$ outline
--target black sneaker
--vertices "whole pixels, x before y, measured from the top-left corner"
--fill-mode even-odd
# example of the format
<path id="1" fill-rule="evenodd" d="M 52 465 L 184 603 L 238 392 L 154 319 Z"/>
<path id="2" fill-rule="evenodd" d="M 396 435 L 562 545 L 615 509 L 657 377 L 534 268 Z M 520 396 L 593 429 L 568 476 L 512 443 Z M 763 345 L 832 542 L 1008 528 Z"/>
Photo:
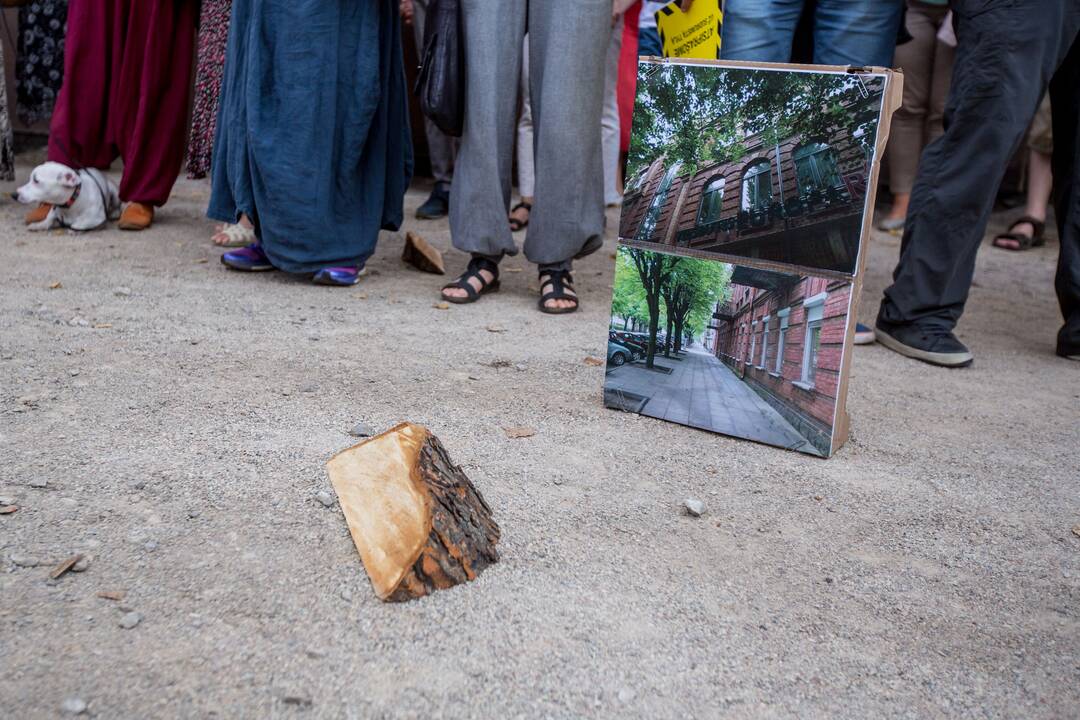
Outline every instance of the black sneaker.
<path id="1" fill-rule="evenodd" d="M 419 219 L 439 219 L 447 216 L 449 203 L 449 190 L 436 185 L 428 199 L 416 210 L 416 217 Z"/>
<path id="2" fill-rule="evenodd" d="M 875 330 L 876 337 L 879 343 L 899 354 L 935 365 L 952 368 L 967 367 L 973 363 L 973 356 L 965 345 L 959 341 L 953 333 L 945 330 L 921 328 L 916 325 L 895 325 L 878 319 Z"/>

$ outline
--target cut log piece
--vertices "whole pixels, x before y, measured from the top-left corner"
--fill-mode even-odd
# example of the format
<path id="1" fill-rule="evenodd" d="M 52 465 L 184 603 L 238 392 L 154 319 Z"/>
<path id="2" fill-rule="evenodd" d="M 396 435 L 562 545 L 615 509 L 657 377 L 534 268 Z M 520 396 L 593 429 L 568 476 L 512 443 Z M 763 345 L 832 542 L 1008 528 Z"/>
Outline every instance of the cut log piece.
<path id="1" fill-rule="evenodd" d="M 421 271 L 441 275 L 445 274 L 445 266 L 441 253 L 422 237 L 412 232 L 407 232 L 402 257 L 403 261 Z"/>
<path id="2" fill-rule="evenodd" d="M 495 546 L 501 534 L 488 505 L 460 468 L 453 464 L 439 440 L 425 428 L 407 422 L 335 455 L 326 465 L 354 541 L 378 598 L 387 601 L 405 601 L 475 579 L 484 568 L 498 559 Z"/>

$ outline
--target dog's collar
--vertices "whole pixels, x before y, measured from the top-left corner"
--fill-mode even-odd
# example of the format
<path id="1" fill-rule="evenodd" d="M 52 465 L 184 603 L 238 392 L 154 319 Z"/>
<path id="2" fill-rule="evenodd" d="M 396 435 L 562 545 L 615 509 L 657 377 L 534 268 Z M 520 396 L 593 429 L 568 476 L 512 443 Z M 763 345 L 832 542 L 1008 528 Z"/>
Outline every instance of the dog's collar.
<path id="1" fill-rule="evenodd" d="M 81 192 L 81 184 L 76 186 L 71 196 L 67 202 L 59 206 L 63 208 L 68 208 L 72 207 L 79 197 Z"/>

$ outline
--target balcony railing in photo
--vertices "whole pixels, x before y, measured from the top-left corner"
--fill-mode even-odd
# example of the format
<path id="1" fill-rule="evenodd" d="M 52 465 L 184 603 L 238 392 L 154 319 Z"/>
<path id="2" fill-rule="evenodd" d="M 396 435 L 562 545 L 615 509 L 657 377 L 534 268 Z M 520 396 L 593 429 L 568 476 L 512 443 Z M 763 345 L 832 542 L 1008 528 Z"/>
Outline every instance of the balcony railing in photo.
<path id="1" fill-rule="evenodd" d="M 675 245 L 682 247 L 691 247 L 698 238 L 727 234 L 732 241 L 745 234 L 757 234 L 763 230 L 782 231 L 791 226 L 793 220 L 800 220 L 803 225 L 806 218 L 826 213 L 839 207 L 850 207 L 865 196 L 865 179 L 862 175 L 846 177 L 844 186 L 812 189 L 784 202 L 774 201 L 766 207 L 748 210 L 740 210 L 737 215 L 677 232 L 675 236 Z"/>

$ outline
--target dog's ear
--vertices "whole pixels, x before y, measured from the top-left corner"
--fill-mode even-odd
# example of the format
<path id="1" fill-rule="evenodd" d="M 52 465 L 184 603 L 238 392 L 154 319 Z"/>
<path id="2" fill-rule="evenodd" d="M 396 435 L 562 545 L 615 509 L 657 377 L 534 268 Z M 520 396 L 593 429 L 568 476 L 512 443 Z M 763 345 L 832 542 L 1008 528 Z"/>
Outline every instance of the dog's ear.
<path id="1" fill-rule="evenodd" d="M 68 171 L 60 174 L 59 181 L 63 187 L 72 188 L 78 187 L 81 183 L 81 178 L 75 173 Z"/>

